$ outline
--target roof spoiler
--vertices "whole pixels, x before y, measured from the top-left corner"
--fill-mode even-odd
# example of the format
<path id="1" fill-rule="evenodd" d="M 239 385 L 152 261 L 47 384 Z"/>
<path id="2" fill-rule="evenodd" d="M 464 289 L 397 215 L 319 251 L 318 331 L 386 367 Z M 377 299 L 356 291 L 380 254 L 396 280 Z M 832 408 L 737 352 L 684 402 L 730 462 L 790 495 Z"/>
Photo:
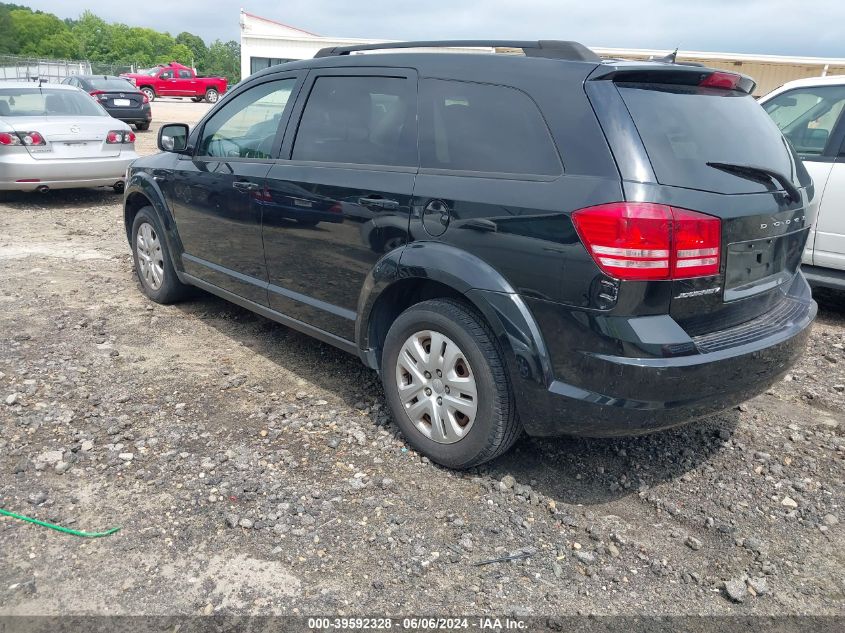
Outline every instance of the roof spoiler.
<path id="1" fill-rule="evenodd" d="M 364 44 L 360 45 L 323 48 L 316 53 L 315 58 L 348 55 L 353 52 L 417 48 L 448 48 L 452 47 L 471 48 L 509 48 L 522 49 L 525 56 L 574 61 L 582 61 L 599 63 L 601 59 L 597 54 L 582 44 L 572 41 L 545 40 L 533 41 L 490 40 L 445 40 L 441 41 L 416 41 Z"/>

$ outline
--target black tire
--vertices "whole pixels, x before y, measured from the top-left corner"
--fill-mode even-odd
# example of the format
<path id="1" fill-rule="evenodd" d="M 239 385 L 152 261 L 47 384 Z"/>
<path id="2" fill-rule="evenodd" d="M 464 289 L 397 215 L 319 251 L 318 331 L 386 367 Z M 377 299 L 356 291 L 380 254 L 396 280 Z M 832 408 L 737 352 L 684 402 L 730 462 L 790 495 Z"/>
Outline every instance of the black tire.
<path id="1" fill-rule="evenodd" d="M 135 124 L 136 130 L 141 131 L 146 131 L 148 130 L 150 126 L 150 122 L 145 122 L 143 123 L 137 123 Z"/>
<path id="2" fill-rule="evenodd" d="M 204 97 L 206 102 L 212 104 L 216 103 L 219 99 L 219 92 L 213 88 L 209 88 L 206 92 Z"/>
<path id="3" fill-rule="evenodd" d="M 155 90 L 152 87 L 146 86 L 140 89 L 148 98 L 149 102 L 153 102 L 156 98 Z"/>
<path id="4" fill-rule="evenodd" d="M 154 302 L 162 304 L 169 304 L 182 300 L 188 295 L 190 287 L 180 282 L 173 267 L 169 251 L 162 227 L 156 214 L 152 207 L 147 206 L 140 209 L 133 220 L 131 246 L 136 274 L 144 294 Z M 139 261 L 139 249 L 138 234 L 144 224 L 150 225 L 160 246 L 162 259 L 161 266 L 163 273 L 163 278 L 159 287 L 155 288 L 142 273 Z"/>
<path id="5" fill-rule="evenodd" d="M 204 97 L 191 97 L 191 100 L 196 103 L 203 101 Z"/>
<path id="6" fill-rule="evenodd" d="M 404 311 L 393 323 L 386 337 L 382 354 L 381 375 L 388 405 L 396 422 L 409 444 L 433 461 L 450 468 L 466 469 L 496 458 L 508 450 L 522 433 L 522 426 L 518 418 L 513 394 L 500 347 L 489 327 L 480 315 L 461 302 L 450 299 L 434 299 L 417 304 Z M 396 379 L 397 361 L 405 341 L 417 331 L 430 330 L 441 333 L 456 343 L 468 361 L 476 384 L 478 401 L 476 416 L 466 435 L 453 443 L 438 443 L 421 432 L 408 416 L 400 398 Z"/>

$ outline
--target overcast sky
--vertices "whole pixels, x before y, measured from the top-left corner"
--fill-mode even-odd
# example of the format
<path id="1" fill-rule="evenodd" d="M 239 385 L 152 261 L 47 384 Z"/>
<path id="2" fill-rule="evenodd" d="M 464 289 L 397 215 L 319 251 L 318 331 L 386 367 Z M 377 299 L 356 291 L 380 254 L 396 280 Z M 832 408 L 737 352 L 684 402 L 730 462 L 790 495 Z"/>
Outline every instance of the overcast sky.
<path id="1" fill-rule="evenodd" d="M 249 12 L 326 36 L 389 39 L 501 38 L 528 39 L 573 39 L 592 46 L 698 50 L 710 51 L 845 57 L 845 0 L 526 0 L 320 0 L 151 0 L 123 3 L 112 0 L 83 0 L 79 3 L 56 0 L 14 0 L 18 3 L 55 13 L 61 17 L 77 17 L 86 7 L 105 19 L 137 26 L 149 26 L 176 34 L 186 29 L 206 39 L 239 39 L 238 15 L 241 7 Z"/>

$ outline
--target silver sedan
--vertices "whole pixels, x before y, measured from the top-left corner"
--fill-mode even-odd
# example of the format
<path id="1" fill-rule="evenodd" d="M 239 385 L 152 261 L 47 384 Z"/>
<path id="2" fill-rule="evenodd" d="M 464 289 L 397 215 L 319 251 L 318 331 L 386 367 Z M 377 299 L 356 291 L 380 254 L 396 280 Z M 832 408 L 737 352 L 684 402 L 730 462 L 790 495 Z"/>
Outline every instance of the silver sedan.
<path id="1" fill-rule="evenodd" d="M 110 186 L 122 191 L 127 166 L 138 157 L 134 147 L 135 136 L 128 125 L 112 117 L 89 95 L 74 86 L 17 82 L 0 82 L 0 191 L 25 191 L 83 187 Z"/>

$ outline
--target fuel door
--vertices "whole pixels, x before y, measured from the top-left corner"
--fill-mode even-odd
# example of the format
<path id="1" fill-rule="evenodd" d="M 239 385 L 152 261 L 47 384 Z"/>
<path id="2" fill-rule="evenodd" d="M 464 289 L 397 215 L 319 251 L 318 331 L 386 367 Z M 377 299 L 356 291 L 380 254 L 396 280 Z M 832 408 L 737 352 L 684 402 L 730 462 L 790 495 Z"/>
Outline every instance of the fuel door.
<path id="1" fill-rule="evenodd" d="M 441 200 L 432 200 L 425 206 L 422 216 L 422 222 L 425 232 L 433 237 L 440 237 L 447 229 L 451 220 L 451 212 L 447 204 Z"/>

